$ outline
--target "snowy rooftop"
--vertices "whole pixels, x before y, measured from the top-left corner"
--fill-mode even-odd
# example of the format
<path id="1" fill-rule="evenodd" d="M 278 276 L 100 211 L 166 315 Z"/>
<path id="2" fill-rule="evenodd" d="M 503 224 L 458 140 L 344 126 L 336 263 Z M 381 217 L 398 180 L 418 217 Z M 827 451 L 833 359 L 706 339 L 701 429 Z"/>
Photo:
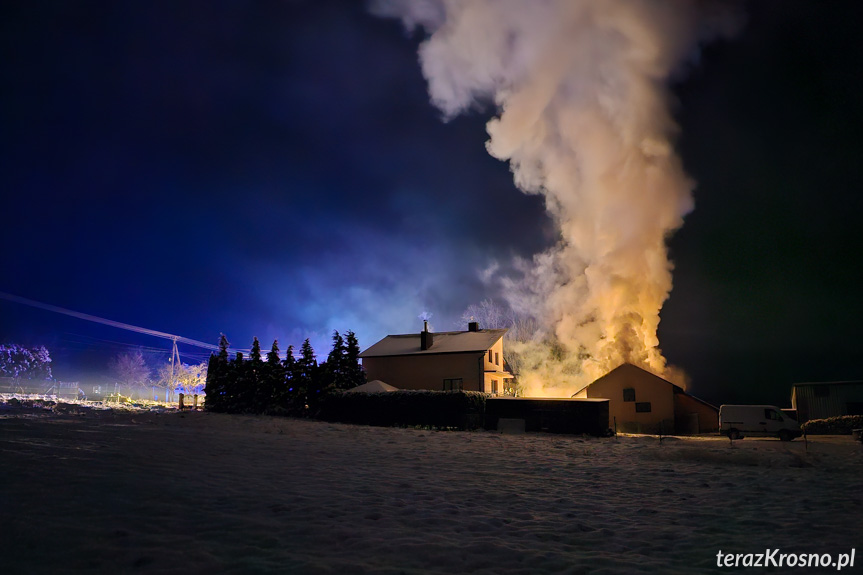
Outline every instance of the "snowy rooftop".
<path id="1" fill-rule="evenodd" d="M 359 357 L 377 357 L 388 356 L 475 352 L 484 352 L 494 345 L 506 333 L 507 329 L 485 329 L 473 332 L 469 331 L 439 332 L 433 333 L 433 345 L 427 350 L 421 350 L 421 338 L 420 333 L 387 336 L 361 353 Z"/>

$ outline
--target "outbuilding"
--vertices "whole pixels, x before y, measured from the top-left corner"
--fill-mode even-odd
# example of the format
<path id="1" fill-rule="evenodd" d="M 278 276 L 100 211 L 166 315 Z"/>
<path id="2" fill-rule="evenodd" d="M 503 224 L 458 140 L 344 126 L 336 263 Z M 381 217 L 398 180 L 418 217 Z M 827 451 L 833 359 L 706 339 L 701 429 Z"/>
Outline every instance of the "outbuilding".
<path id="1" fill-rule="evenodd" d="M 863 381 L 841 381 L 837 382 L 814 382 L 793 384 L 791 401 L 792 407 L 796 411 L 798 420 L 801 424 L 812 419 L 820 419 L 837 416 L 850 415 L 863 415 Z"/>
<path id="2" fill-rule="evenodd" d="M 718 431 L 718 408 L 696 397 L 686 393 L 683 388 L 632 364 L 623 364 L 575 393 L 573 398 L 605 398 L 609 400 L 609 426 L 619 432 L 640 433 L 695 434 Z"/>

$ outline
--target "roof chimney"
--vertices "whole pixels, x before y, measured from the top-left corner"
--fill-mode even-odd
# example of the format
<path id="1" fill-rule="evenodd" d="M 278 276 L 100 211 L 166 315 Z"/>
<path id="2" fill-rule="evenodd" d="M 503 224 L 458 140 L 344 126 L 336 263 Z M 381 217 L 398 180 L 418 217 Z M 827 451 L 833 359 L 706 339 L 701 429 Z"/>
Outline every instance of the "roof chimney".
<path id="1" fill-rule="evenodd" d="M 474 321 L 468 323 L 468 331 L 471 332 L 477 332 L 479 331 L 478 322 Z"/>
<path id="2" fill-rule="evenodd" d="M 430 349 L 433 345 L 433 333 L 428 331 L 428 321 L 424 319 L 424 326 L 423 330 L 420 335 L 421 337 L 421 350 L 424 351 Z"/>

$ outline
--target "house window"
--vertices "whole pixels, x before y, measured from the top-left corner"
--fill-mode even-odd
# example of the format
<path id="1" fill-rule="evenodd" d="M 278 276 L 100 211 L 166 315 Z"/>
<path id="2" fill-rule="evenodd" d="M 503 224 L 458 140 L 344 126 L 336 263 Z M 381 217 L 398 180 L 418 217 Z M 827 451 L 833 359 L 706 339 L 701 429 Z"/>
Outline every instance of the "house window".
<path id="1" fill-rule="evenodd" d="M 814 386 L 814 397 L 830 397 L 830 390 L 829 386 L 823 385 Z"/>
<path id="2" fill-rule="evenodd" d="M 463 378 L 451 378 L 443 380 L 443 391 L 457 391 L 462 390 L 463 386 Z"/>
<path id="3" fill-rule="evenodd" d="M 492 363 L 493 359 L 493 352 L 492 350 L 488 350 L 488 362 L 491 363 Z"/>
<path id="4" fill-rule="evenodd" d="M 492 389 L 491 390 L 492 394 L 498 394 L 498 380 L 494 379 L 491 380 L 492 385 Z"/>
<path id="5" fill-rule="evenodd" d="M 498 352 L 495 352 L 495 365 L 500 365 L 500 361 L 499 354 Z"/>
<path id="6" fill-rule="evenodd" d="M 634 388 L 623 388 L 623 402 L 635 402 L 636 397 Z"/>
<path id="7" fill-rule="evenodd" d="M 651 402 L 636 402 L 635 405 L 635 409 L 637 413 L 651 413 Z"/>

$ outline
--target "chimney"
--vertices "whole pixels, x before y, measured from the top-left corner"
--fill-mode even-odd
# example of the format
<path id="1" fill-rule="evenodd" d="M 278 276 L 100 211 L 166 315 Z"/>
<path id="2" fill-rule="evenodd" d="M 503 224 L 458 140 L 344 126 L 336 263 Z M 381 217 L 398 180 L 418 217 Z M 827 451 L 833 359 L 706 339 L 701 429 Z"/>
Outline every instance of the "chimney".
<path id="1" fill-rule="evenodd" d="M 468 323 L 468 331 L 471 332 L 477 332 L 479 331 L 478 322 L 474 321 Z"/>
<path id="2" fill-rule="evenodd" d="M 421 337 L 421 350 L 425 351 L 429 349 L 433 346 L 433 333 L 428 331 L 428 321 L 424 319 L 424 328 L 420 335 Z"/>

